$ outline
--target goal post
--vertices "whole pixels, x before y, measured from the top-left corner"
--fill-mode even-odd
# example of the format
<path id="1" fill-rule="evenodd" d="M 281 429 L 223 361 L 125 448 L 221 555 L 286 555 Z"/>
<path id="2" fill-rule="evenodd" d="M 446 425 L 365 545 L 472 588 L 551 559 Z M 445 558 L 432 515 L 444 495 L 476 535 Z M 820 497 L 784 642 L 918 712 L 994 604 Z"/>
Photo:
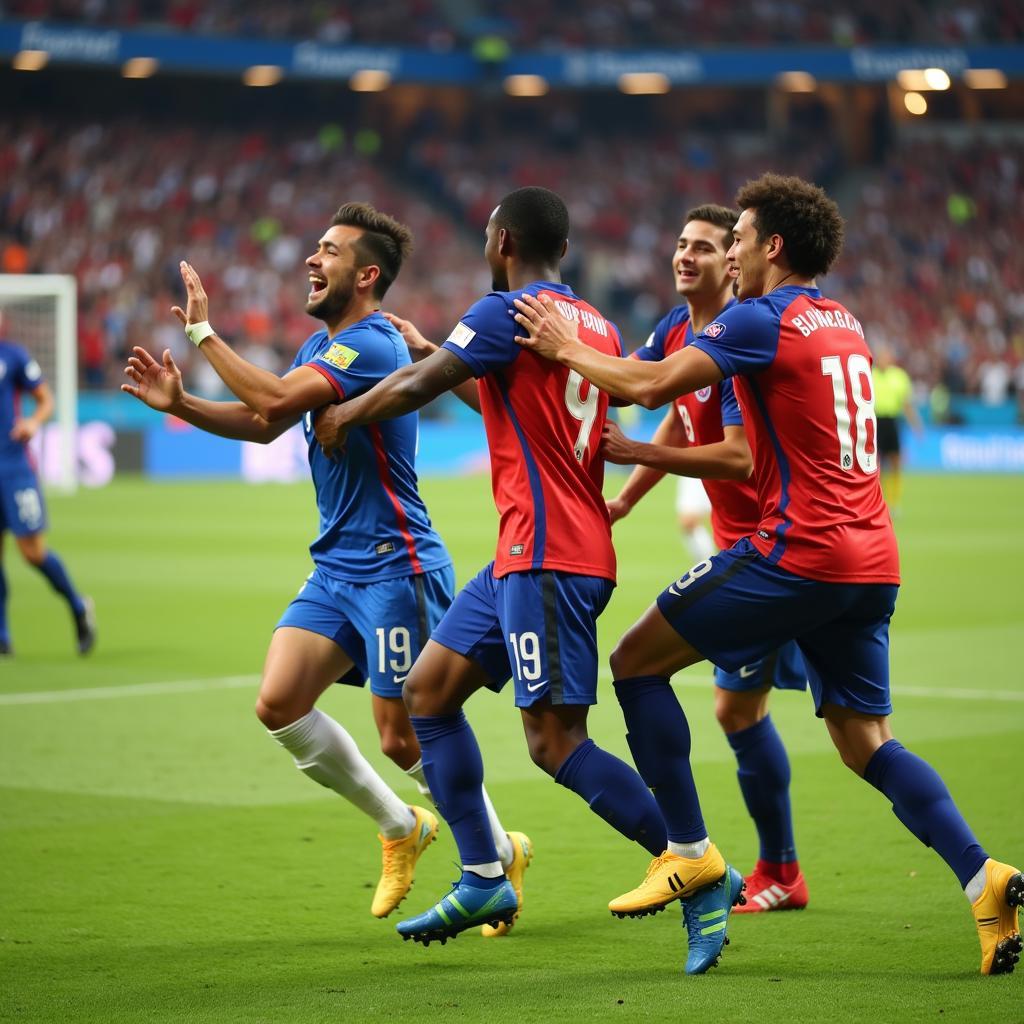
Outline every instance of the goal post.
<path id="1" fill-rule="evenodd" d="M 77 483 L 76 449 L 78 377 L 77 322 L 77 291 L 75 278 L 70 275 L 42 274 L 0 274 L 0 337 L 25 347 L 38 362 L 55 398 L 55 422 L 39 434 L 44 446 L 40 450 L 42 474 L 50 484 L 61 490 L 73 491 Z"/>

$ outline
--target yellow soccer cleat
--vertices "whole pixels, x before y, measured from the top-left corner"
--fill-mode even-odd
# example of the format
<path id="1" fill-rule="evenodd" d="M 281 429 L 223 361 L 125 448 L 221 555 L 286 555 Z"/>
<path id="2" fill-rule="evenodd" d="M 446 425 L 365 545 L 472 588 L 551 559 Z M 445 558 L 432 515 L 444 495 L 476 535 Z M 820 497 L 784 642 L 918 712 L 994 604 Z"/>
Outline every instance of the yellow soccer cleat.
<path id="1" fill-rule="evenodd" d="M 533 858 L 534 853 L 531 841 L 525 834 L 518 832 L 508 832 L 507 834 L 513 848 L 513 860 L 506 872 L 508 880 L 514 888 L 517 899 L 517 909 L 510 923 L 500 922 L 495 926 L 484 924 L 481 930 L 482 937 L 498 937 L 507 935 L 523 908 L 523 881 L 525 872 Z"/>
<path id="2" fill-rule="evenodd" d="M 659 912 L 670 902 L 687 897 L 722 880 L 726 870 L 725 861 L 715 845 L 711 844 L 700 859 L 682 858 L 667 851 L 652 860 L 643 883 L 633 890 L 609 902 L 609 909 L 613 915 L 619 917 L 642 917 Z"/>
<path id="3" fill-rule="evenodd" d="M 370 911 L 375 917 L 382 918 L 388 916 L 406 896 L 413 883 L 416 863 L 424 850 L 435 840 L 438 830 L 438 821 L 435 815 L 422 807 L 412 806 L 416 821 L 413 829 L 406 837 L 388 841 L 378 834 L 382 847 L 382 871 Z"/>
<path id="4" fill-rule="evenodd" d="M 1018 921 L 1018 908 L 1024 901 L 1024 875 L 1014 867 L 990 859 L 985 862 L 986 875 L 985 886 L 981 896 L 972 905 L 982 951 L 981 973 L 985 975 L 1011 973 L 1020 957 L 1022 944 Z"/>

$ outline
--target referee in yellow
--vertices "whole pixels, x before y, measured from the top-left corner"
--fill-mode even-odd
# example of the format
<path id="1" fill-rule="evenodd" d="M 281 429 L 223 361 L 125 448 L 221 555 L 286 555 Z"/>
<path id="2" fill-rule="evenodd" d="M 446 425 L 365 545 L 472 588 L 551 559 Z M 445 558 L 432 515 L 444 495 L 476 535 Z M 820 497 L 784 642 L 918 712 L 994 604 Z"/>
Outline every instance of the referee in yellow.
<path id="1" fill-rule="evenodd" d="M 919 436 L 923 430 L 923 425 L 913 401 L 913 384 L 906 371 L 896 364 L 892 351 L 883 344 L 875 354 L 872 373 L 875 411 L 877 419 L 877 448 L 879 456 L 883 494 L 893 517 L 897 513 L 902 495 L 900 426 L 904 417 Z"/>

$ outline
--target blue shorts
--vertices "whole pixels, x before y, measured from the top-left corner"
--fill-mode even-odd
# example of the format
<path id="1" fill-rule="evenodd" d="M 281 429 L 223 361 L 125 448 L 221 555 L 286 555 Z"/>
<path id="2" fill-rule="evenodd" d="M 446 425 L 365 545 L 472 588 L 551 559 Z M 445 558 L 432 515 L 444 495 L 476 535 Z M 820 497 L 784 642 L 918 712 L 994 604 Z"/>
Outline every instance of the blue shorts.
<path id="1" fill-rule="evenodd" d="M 803 658 L 795 641 L 791 641 L 762 658 L 742 666 L 735 672 L 716 667 L 714 674 L 715 683 L 719 688 L 736 692 L 760 691 L 769 688 L 796 690 L 803 691 L 807 689 L 807 671 Z"/>
<path id="2" fill-rule="evenodd" d="M 744 538 L 731 548 L 700 563 L 658 595 L 657 604 L 663 615 L 688 643 L 718 667 L 734 673 L 795 639 L 803 657 L 817 714 L 826 702 L 874 715 L 888 715 L 892 711 L 889 688 L 888 629 L 899 586 L 891 584 L 831 583 L 802 578 L 771 564 Z"/>
<path id="3" fill-rule="evenodd" d="M 552 704 L 589 705 L 597 703 L 598 656 L 596 622 L 609 600 L 615 583 L 604 578 L 540 570 L 511 573 L 499 579 L 494 577 L 492 562 L 463 588 L 433 634 L 432 640 L 477 662 L 492 680 L 491 690 L 500 691 L 511 676 L 514 680 L 515 706 L 525 708 L 548 696 Z"/>
<path id="4" fill-rule="evenodd" d="M 276 627 L 293 627 L 320 634 L 334 641 L 353 661 L 354 668 L 338 682 L 362 687 L 369 677 L 371 692 L 381 697 L 400 698 L 406 675 L 452 601 L 455 580 L 452 568 L 448 566 L 421 574 L 365 584 L 352 583 L 336 579 L 316 568 L 282 616 Z"/>
<path id="5" fill-rule="evenodd" d="M 47 524 L 45 503 L 35 473 L 28 465 L 0 477 L 0 530 L 9 530 L 16 536 L 28 536 L 45 531 Z"/>

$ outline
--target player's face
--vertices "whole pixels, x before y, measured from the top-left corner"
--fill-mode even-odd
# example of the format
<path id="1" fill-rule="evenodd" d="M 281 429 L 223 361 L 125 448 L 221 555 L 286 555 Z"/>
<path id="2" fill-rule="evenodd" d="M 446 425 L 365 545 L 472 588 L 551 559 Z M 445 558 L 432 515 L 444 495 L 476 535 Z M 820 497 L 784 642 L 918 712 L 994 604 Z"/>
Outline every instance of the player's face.
<path id="1" fill-rule="evenodd" d="M 730 266 L 738 273 L 736 293 L 738 298 L 742 300 L 763 295 L 771 265 L 767 257 L 768 241 L 758 242 L 753 209 L 745 209 L 733 229 L 734 241 L 727 255 Z"/>
<path id="2" fill-rule="evenodd" d="M 488 222 L 485 233 L 485 244 L 484 255 L 492 274 L 492 289 L 496 291 L 505 291 L 509 290 L 507 270 L 499 250 L 499 230 L 495 224 L 494 216 L 495 210 Z"/>
<path id="3" fill-rule="evenodd" d="M 356 261 L 353 244 L 362 234 L 361 230 L 345 225 L 331 226 L 318 243 L 317 251 L 305 260 L 309 274 L 310 290 L 307 297 L 306 312 L 310 315 L 322 320 L 328 321 L 341 315 L 351 302 L 355 291 Z"/>
<path id="4" fill-rule="evenodd" d="M 727 287 L 731 278 L 729 264 L 726 258 L 727 248 L 723 229 L 706 221 L 694 220 L 687 223 L 679 237 L 672 262 L 677 292 L 685 298 L 717 295 Z"/>

